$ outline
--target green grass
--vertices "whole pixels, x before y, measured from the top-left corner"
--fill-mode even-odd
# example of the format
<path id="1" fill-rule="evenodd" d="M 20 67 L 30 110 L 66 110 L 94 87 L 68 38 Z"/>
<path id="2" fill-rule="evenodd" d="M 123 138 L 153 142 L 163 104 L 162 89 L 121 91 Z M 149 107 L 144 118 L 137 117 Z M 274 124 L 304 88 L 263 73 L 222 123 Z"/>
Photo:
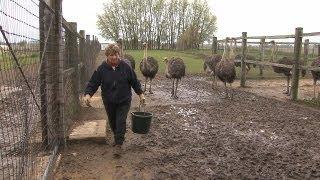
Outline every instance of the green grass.
<path id="1" fill-rule="evenodd" d="M 7 70 L 18 67 L 17 66 L 17 65 L 11 54 L 6 53 L 2 53 L 0 56 L 0 70 Z M 39 55 L 38 53 L 34 53 L 32 54 L 26 54 L 18 55 L 17 58 L 19 63 L 22 67 L 26 65 L 35 64 L 39 62 Z"/>
<path id="2" fill-rule="evenodd" d="M 186 65 L 186 72 L 189 73 L 198 73 L 203 72 L 203 62 L 201 58 L 196 54 L 187 53 L 178 51 L 160 50 L 149 50 L 148 52 L 148 56 L 152 56 L 153 57 L 158 61 L 159 65 L 159 71 L 160 73 L 164 73 L 165 69 L 165 65 L 162 58 L 166 57 L 170 58 L 171 57 L 179 57 L 183 59 Z M 128 50 L 125 52 L 133 56 L 136 62 L 136 69 L 139 69 L 139 65 L 143 57 L 143 51 L 141 50 Z M 135 72 L 140 73 L 140 70 Z"/>

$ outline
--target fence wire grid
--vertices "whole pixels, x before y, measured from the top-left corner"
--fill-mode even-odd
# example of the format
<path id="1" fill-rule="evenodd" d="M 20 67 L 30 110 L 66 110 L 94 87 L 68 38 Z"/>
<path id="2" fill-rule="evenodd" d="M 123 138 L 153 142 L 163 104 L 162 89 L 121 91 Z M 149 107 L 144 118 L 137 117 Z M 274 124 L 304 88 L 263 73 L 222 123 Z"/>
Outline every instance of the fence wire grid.
<path id="1" fill-rule="evenodd" d="M 93 69 L 93 63 L 100 49 L 100 44 L 96 38 L 85 35 L 84 31 L 79 34 L 75 23 L 67 23 L 61 15 L 61 1 L 52 1 L 50 5 L 41 0 L 0 0 L 0 24 L 1 28 L 0 41 L 0 146 L 0 179 L 46 179 L 50 173 L 58 148 L 62 146 L 67 137 L 75 115 L 79 109 L 79 96 Z"/>

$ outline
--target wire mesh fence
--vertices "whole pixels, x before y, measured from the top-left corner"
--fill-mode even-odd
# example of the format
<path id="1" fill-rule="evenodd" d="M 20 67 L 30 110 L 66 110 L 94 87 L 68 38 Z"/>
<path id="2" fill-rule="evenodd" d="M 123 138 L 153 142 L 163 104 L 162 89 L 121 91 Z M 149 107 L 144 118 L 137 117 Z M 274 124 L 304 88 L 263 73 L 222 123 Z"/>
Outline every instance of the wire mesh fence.
<path id="1" fill-rule="evenodd" d="M 90 36 L 77 33 L 76 24 L 66 22 L 61 15 L 61 1 L 52 1 L 48 4 L 41 0 L 0 0 L 0 24 L 1 28 L 0 43 L 0 146 L 0 179 L 35 179 L 46 178 L 50 174 L 51 168 L 57 156 L 57 149 L 63 145 L 76 113 L 79 109 L 79 96 L 93 69 L 93 59 L 95 59 L 100 48 L 100 44 L 96 38 L 90 39 Z"/>

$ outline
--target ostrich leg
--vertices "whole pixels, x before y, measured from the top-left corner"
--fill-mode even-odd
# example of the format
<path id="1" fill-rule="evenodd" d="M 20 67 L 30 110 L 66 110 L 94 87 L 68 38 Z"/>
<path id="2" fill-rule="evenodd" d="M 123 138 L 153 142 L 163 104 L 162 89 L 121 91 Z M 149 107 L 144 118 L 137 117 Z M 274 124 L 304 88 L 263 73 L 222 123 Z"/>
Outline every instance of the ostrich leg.
<path id="1" fill-rule="evenodd" d="M 178 85 L 179 81 L 179 79 L 176 79 L 176 85 L 174 93 L 174 98 L 177 99 L 178 99 L 177 92 Z"/>
<path id="2" fill-rule="evenodd" d="M 145 79 L 144 92 L 146 92 L 147 80 L 147 76 Z"/>
<path id="3" fill-rule="evenodd" d="M 217 85 L 217 81 L 216 78 L 217 80 L 216 76 L 217 77 L 215 73 L 214 75 L 214 79 L 215 87 L 219 86 Z"/>
<path id="4" fill-rule="evenodd" d="M 172 97 L 174 97 L 174 83 L 175 79 L 173 79 L 172 84 L 171 98 Z"/>
<path id="5" fill-rule="evenodd" d="M 212 89 L 213 89 L 217 86 L 216 77 L 214 73 L 212 72 L 211 74 L 212 78 L 211 76 L 212 80 Z"/>
<path id="6" fill-rule="evenodd" d="M 228 96 L 228 88 L 226 84 L 226 82 L 224 82 L 225 90 L 225 98 L 229 97 Z"/>
<path id="7" fill-rule="evenodd" d="M 287 89 L 285 93 L 286 94 L 289 96 L 290 94 L 290 89 L 289 84 L 290 86 L 290 76 L 287 76 Z"/>
<path id="8" fill-rule="evenodd" d="M 316 94 L 317 80 L 315 79 L 313 79 L 313 96 L 316 100 Z"/>
<path id="9" fill-rule="evenodd" d="M 152 79 L 150 77 L 150 81 L 149 92 L 150 94 L 154 94 L 153 93 L 151 89 L 152 83 Z"/>
<path id="10" fill-rule="evenodd" d="M 230 82 L 230 91 L 231 97 L 230 95 L 231 99 L 232 101 L 233 99 L 233 97 L 234 91 L 232 87 L 232 84 Z"/>

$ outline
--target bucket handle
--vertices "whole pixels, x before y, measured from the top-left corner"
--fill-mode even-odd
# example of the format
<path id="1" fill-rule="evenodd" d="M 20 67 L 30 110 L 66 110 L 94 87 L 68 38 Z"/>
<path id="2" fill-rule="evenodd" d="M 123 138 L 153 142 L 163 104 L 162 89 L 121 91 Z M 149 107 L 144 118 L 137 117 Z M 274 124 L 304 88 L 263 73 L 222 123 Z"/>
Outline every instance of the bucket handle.
<path id="1" fill-rule="evenodd" d="M 145 106 L 142 106 L 140 102 L 139 105 L 139 110 L 140 112 L 145 112 Z M 141 110 L 142 110 L 143 111 L 141 111 Z"/>

